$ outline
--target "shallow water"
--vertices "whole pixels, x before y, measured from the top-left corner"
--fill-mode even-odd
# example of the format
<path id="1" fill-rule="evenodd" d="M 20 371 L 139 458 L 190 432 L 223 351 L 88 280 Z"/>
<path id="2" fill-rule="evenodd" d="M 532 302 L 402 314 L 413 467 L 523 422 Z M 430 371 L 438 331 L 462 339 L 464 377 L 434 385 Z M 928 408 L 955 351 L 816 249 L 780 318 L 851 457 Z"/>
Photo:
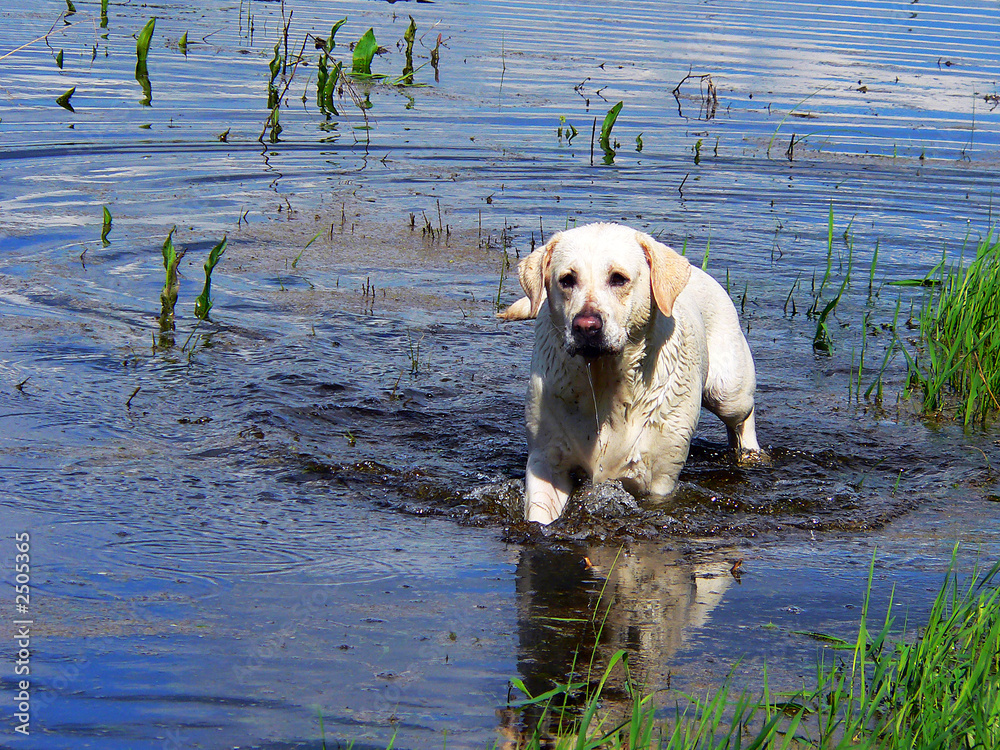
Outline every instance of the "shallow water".
<path id="1" fill-rule="evenodd" d="M 606 581 L 615 598 L 594 664 L 626 646 L 651 686 L 717 684 L 741 657 L 740 676 L 752 682 L 763 661 L 777 682 L 812 673 L 817 645 L 792 630 L 853 634 L 874 547 L 879 606 L 894 600 L 918 621 L 937 589 L 957 540 L 966 569 L 975 555 L 996 560 L 996 433 L 922 421 L 898 397 L 906 366 L 889 361 L 881 406 L 862 396 L 880 366 L 899 299 L 901 328 L 922 293 L 883 285 L 921 275 L 992 224 L 999 144 L 1000 15 L 995 3 L 966 8 L 869 2 L 803 7 L 792 3 L 605 4 L 301 2 L 285 4 L 292 58 L 309 32 L 325 38 L 337 18 L 349 22 L 339 31 L 336 59 L 350 60 L 349 43 L 371 26 L 386 50 L 373 69 L 399 76 L 409 13 L 416 20 L 415 77 L 420 86 L 354 83 L 328 120 L 315 106 L 316 55 L 311 37 L 281 108 L 279 139 L 266 137 L 268 64 L 282 28 L 282 5 L 270 3 L 110 5 L 106 39 L 96 3 L 13 3 L 0 10 L 0 530 L 32 533 L 32 734 L 0 739 L 16 747 L 320 747 L 322 737 L 385 747 L 488 746 L 523 729 L 527 719 L 504 710 L 511 676 L 537 691 L 567 678 L 574 654 L 594 649 L 587 622 Z M 646 505 L 623 516 L 576 510 L 543 533 L 515 521 L 524 457 L 522 402 L 529 357 L 530 325 L 499 325 L 492 316 L 519 294 L 504 259 L 515 260 L 557 229 L 591 220 L 618 220 L 679 248 L 727 284 L 747 327 L 758 368 L 759 432 L 770 462 L 748 467 L 732 466 L 719 448 L 725 434 L 708 414 L 681 479 L 681 489 L 665 508 Z M 160 347 L 161 245 L 171 227 L 185 249 L 174 347 Z M 827 267 L 828 214 L 835 216 L 828 301 L 848 274 L 828 356 L 815 354 L 806 313 Z M 196 327 L 192 310 L 208 251 L 225 234 L 230 245 L 214 276 L 211 322 Z M 149 107 L 135 78 L 135 34 L 155 14 Z M 598 146 L 591 165 L 590 129 L 612 104 L 625 102 L 613 133 L 619 145 L 610 165 Z M 14 585 L 12 544 L 3 545 L 4 584 Z M 850 389 L 867 335 L 861 398 Z M 105 247 L 100 240 L 103 204 L 114 222 Z M 711 76 L 717 103 L 688 74 Z M 54 103 L 73 85 L 73 113 Z M 14 668 L 0 669 L 2 686 L 14 688 Z"/>

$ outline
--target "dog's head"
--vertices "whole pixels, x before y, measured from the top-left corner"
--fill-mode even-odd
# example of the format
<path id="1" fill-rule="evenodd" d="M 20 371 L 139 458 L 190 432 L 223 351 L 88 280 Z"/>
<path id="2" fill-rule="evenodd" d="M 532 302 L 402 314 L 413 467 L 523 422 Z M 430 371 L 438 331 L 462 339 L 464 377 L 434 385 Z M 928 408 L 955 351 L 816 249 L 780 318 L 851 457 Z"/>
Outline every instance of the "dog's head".
<path id="1" fill-rule="evenodd" d="M 588 358 L 621 353 L 631 334 L 642 330 L 649 321 L 654 303 L 662 314 L 672 317 L 674 301 L 689 279 L 691 268 L 687 260 L 648 235 L 617 224 L 592 224 L 555 234 L 547 244 L 531 253 L 518 266 L 519 279 L 527 297 L 517 301 L 499 316 L 506 321 L 535 318 L 546 299 L 553 322 L 562 333 L 567 353 Z"/>

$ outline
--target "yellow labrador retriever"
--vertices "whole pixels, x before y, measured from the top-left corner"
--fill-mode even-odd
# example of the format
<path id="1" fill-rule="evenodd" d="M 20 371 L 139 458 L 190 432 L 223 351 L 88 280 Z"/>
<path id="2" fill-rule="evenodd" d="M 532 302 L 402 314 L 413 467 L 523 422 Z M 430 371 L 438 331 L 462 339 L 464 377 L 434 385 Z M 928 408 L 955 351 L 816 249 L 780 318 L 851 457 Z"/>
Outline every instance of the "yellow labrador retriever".
<path id="1" fill-rule="evenodd" d="M 726 424 L 730 447 L 739 453 L 758 450 L 754 418 L 755 366 L 731 299 L 715 280 L 651 236 L 618 224 L 592 224 L 559 233 L 519 263 L 519 278 L 527 297 L 514 302 L 500 317 L 506 320 L 537 319 L 526 412 L 529 455 L 526 468 L 525 517 L 545 525 L 560 517 L 572 488 L 571 472 L 584 471 L 596 483 L 618 478 L 633 493 L 663 497 L 672 491 L 685 461 L 703 405 Z"/>

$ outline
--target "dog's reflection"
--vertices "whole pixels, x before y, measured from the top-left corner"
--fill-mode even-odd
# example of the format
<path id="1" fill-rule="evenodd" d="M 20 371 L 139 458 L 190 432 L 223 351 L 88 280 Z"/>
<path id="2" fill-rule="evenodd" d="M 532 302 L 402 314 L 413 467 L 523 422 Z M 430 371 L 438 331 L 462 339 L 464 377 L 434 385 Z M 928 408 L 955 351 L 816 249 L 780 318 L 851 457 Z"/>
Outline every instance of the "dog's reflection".
<path id="1" fill-rule="evenodd" d="M 523 684 L 534 697 L 568 682 L 589 684 L 589 690 L 576 691 L 565 712 L 561 695 L 545 714 L 541 705 L 499 710 L 501 735 L 515 748 L 537 730 L 542 737 L 572 734 L 586 694 L 594 690 L 614 654 L 622 648 L 627 652 L 632 682 L 651 691 L 668 685 L 670 657 L 681 647 L 686 629 L 702 625 L 733 579 L 727 562 L 693 564 L 676 552 L 649 546 L 626 548 L 577 546 L 573 547 L 523 549 L 517 569 L 519 651 L 518 665 Z M 602 692 L 602 713 L 611 720 L 630 710 L 624 669 L 619 665 L 612 670 Z"/>

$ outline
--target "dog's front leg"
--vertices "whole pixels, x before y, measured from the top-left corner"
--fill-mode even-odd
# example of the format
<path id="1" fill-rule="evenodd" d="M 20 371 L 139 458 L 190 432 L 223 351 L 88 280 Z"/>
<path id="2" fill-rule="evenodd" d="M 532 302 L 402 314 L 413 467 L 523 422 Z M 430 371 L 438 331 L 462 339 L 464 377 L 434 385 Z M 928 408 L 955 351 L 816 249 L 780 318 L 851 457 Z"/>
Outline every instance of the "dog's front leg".
<path id="1" fill-rule="evenodd" d="M 527 521 L 534 521 L 546 526 L 556 520 L 561 514 L 567 502 L 571 489 L 571 481 L 568 472 L 561 472 L 554 470 L 546 459 L 536 451 L 528 455 L 525 486 L 525 517 Z"/>

